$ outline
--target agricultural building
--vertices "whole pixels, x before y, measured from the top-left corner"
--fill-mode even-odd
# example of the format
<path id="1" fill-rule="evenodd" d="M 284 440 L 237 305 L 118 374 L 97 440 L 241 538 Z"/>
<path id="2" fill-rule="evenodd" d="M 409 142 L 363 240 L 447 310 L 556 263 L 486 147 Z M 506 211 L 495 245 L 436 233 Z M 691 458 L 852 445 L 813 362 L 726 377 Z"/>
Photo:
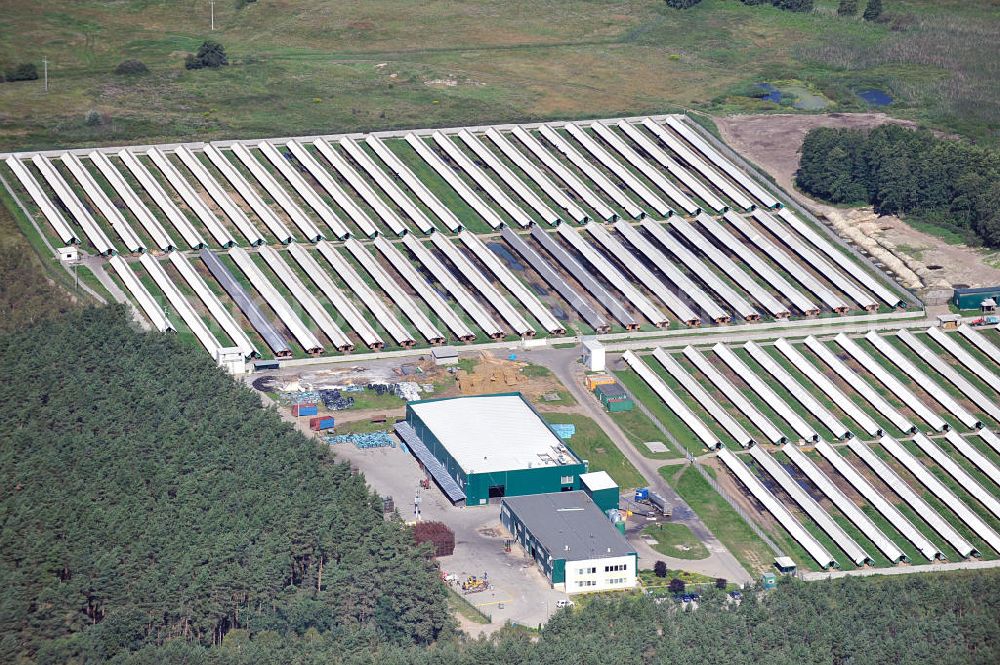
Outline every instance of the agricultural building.
<path id="1" fill-rule="evenodd" d="M 519 392 L 415 401 L 407 403 L 405 423 L 397 423 L 396 430 L 410 449 L 453 502 L 464 500 L 467 505 L 482 505 L 499 498 L 579 489 L 579 475 L 586 472 L 586 465 L 564 443 Z"/>
<path id="2" fill-rule="evenodd" d="M 553 587 L 569 593 L 581 593 L 633 588 L 636 583 L 637 553 L 599 507 L 582 491 L 504 498 L 501 508 L 501 522 L 526 553 L 533 558 Z"/>
<path id="3" fill-rule="evenodd" d="M 589 496 L 602 512 L 619 508 L 619 487 L 606 471 L 583 473 L 580 477 L 581 489 Z"/>
<path id="4" fill-rule="evenodd" d="M 979 309 L 985 300 L 994 300 L 994 307 L 997 300 L 1000 299 L 1000 286 L 955 289 L 953 299 L 954 304 L 961 310 Z"/>

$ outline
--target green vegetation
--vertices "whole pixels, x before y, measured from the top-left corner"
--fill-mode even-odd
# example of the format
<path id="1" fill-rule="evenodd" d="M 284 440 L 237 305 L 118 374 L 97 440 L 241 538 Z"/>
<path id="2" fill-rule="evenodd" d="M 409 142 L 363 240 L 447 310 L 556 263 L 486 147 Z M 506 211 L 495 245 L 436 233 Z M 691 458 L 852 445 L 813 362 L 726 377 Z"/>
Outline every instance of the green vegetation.
<path id="1" fill-rule="evenodd" d="M 682 12 L 649 0 L 604 3 L 576 0 L 554 3 L 443 0 L 418 4 L 401 13 L 396 2 L 372 0 L 337 13 L 321 0 L 299 0 L 292 4 L 215 2 L 216 31 L 210 32 L 207 5 L 130 0 L 114 3 L 8 0 L 0 26 L 0 62 L 9 65 L 48 55 L 50 92 L 34 81 L 0 86 L 0 106 L 4 111 L 0 150 L 111 144 L 318 134 L 334 132 L 655 113 L 688 109 L 711 113 L 782 110 L 786 107 L 749 93 L 756 82 L 796 80 L 834 102 L 830 110 L 849 112 L 870 108 L 855 92 L 873 87 L 892 93 L 889 113 L 993 143 L 1000 110 L 1000 87 L 994 85 L 998 23 L 991 3 L 926 0 L 896 0 L 878 21 L 848 20 L 836 14 L 837 1 L 821 0 L 813 12 L 782 11 L 770 5 L 751 7 L 734 0 L 705 0 Z M 185 70 L 182 54 L 193 53 L 208 37 L 226 45 L 228 68 Z M 124 78 L 111 73 L 123 59 L 139 59 L 150 69 L 149 75 Z M 96 109 L 111 121 L 88 127 L 83 120 L 88 109 Z"/>
<path id="2" fill-rule="evenodd" d="M 969 242 L 1000 248 L 1000 152 L 958 141 L 941 139 L 926 131 L 915 131 L 895 125 L 885 125 L 866 132 L 856 130 L 812 129 L 803 141 L 801 165 L 796 175 L 796 184 L 807 193 L 834 203 L 871 203 L 879 214 L 899 214 L 962 236 Z"/>
<path id="3" fill-rule="evenodd" d="M 773 553 L 754 533 L 746 523 L 733 509 L 708 483 L 696 470 L 685 466 L 679 473 L 675 467 L 662 467 L 660 473 L 690 507 L 691 506 L 709 529 L 749 571 L 760 571 L 770 568 L 773 558 Z"/>
<path id="4" fill-rule="evenodd" d="M 409 531 L 399 521 L 384 521 L 380 504 L 359 476 L 261 406 L 256 395 L 169 335 L 137 333 L 120 306 L 84 310 L 0 337 L 0 359 L 8 379 L 0 385 L 0 479 L 4 525 L 0 537 L 0 587 L 6 611 L 0 617 L 0 662 L 18 662 L 21 656 L 55 662 L 106 660 L 116 653 L 180 639 L 192 646 L 213 646 L 245 631 L 272 631 L 279 635 L 301 633 L 308 628 L 366 633 L 386 643 L 433 642 L 451 631 L 444 587 L 437 580 L 437 566 L 416 547 Z"/>
<path id="5" fill-rule="evenodd" d="M 656 459 L 671 459 L 679 456 L 672 447 L 668 446 L 668 452 L 660 453 L 652 453 L 644 444 L 651 441 L 663 441 L 664 437 L 662 433 L 654 424 L 638 407 L 630 411 L 613 413 L 609 415 L 629 438 L 637 449 L 646 456 Z"/>
<path id="6" fill-rule="evenodd" d="M 589 417 L 577 414 L 555 413 L 543 414 L 544 419 L 550 423 L 575 424 L 575 435 L 565 443 L 581 458 L 589 461 L 589 471 L 606 471 L 621 488 L 632 488 L 644 486 L 646 482 L 642 476 L 626 458 L 599 425 Z"/>
<path id="7" fill-rule="evenodd" d="M 185 60 L 185 68 L 190 70 L 207 68 L 216 69 L 229 64 L 224 47 L 218 42 L 209 40 L 202 43 L 198 50 L 195 54 L 188 54 Z"/>
<path id="8" fill-rule="evenodd" d="M 643 534 L 655 540 L 656 544 L 652 546 L 655 550 L 665 555 L 676 558 L 696 560 L 703 559 L 709 556 L 708 550 L 694 535 L 686 525 L 679 523 L 671 523 L 667 522 L 650 525 L 643 530 Z"/>
<path id="9" fill-rule="evenodd" d="M 470 603 L 468 599 L 458 594 L 454 589 L 448 586 L 448 607 L 455 613 L 460 615 L 469 621 L 479 624 L 490 624 L 492 619 Z"/>
<path id="10" fill-rule="evenodd" d="M 542 378 L 551 376 L 552 372 L 547 368 L 543 366 L 534 364 L 529 364 L 520 369 L 523 375 L 530 378 Z"/>

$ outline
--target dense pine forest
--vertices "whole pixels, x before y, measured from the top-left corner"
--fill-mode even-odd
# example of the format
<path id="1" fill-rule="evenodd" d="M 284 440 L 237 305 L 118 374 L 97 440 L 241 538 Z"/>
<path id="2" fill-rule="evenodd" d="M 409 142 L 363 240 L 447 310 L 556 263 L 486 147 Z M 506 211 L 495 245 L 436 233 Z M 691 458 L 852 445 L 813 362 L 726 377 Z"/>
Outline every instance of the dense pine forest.
<path id="1" fill-rule="evenodd" d="M 162 664 L 372 663 L 403 665 L 558 663 L 817 663 L 997 663 L 1000 657 L 996 627 L 1000 616 L 1000 575 L 991 571 L 783 584 L 774 593 L 748 593 L 739 607 L 710 592 L 695 613 L 637 594 L 580 600 L 576 607 L 559 611 L 537 639 L 521 628 L 505 628 L 489 640 L 468 640 L 454 630 L 434 563 L 399 520 L 384 521 L 377 501 L 363 480 L 261 406 L 255 395 L 168 335 L 138 333 L 121 307 L 78 310 L 0 337 L 0 494 L 0 662 Z"/>
<path id="2" fill-rule="evenodd" d="M 810 130 L 803 143 L 800 167 L 796 175 L 796 185 L 810 195 L 837 204 L 872 204 L 878 214 L 896 214 L 906 216 L 909 220 L 933 225 L 958 234 L 971 243 L 1000 248 L 1000 152 L 958 141 L 938 138 L 925 129 L 917 131 L 888 123 L 870 131 L 821 128 Z"/>

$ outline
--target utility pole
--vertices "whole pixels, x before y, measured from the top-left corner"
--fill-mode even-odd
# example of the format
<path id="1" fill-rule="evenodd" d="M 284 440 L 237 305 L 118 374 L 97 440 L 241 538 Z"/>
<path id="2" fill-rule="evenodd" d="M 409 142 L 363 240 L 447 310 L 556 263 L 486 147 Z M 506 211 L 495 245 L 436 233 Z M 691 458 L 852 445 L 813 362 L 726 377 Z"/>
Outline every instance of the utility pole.
<path id="1" fill-rule="evenodd" d="M 214 10 L 215 0 L 210 0 L 211 10 L 211 30 L 213 31 L 215 30 L 214 15 Z"/>
<path id="2" fill-rule="evenodd" d="M 44 91 L 48 93 L 48 86 L 47 63 L 47 57 L 43 57 L 44 84 Z"/>

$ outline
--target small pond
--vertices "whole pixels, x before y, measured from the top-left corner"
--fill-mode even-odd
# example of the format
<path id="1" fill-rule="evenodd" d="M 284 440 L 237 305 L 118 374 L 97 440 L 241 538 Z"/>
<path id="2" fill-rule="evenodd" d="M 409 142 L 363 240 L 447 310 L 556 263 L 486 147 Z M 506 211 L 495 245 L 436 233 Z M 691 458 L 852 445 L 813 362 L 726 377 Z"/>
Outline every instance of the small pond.
<path id="1" fill-rule="evenodd" d="M 889 94 L 882 90 L 873 88 L 858 91 L 856 94 L 869 104 L 875 106 L 886 106 L 892 103 L 893 99 Z"/>
<path id="2" fill-rule="evenodd" d="M 781 91 L 770 83 L 759 83 L 755 85 L 761 92 L 755 96 L 756 98 L 776 103 L 780 103 L 781 99 Z"/>

